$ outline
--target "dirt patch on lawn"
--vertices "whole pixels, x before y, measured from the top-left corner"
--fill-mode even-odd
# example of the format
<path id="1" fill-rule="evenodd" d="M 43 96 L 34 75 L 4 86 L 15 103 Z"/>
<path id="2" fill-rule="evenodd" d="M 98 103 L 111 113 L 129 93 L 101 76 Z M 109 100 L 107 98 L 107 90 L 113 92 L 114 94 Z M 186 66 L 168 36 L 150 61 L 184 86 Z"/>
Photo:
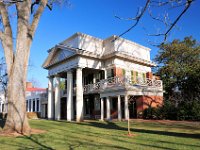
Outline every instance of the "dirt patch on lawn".
<path id="1" fill-rule="evenodd" d="M 8 132 L 0 131 L 0 136 L 11 137 L 25 136 L 28 136 L 34 134 L 40 134 L 45 133 L 48 131 L 37 129 L 31 129 L 31 130 L 30 134 L 22 134 L 15 132 Z"/>

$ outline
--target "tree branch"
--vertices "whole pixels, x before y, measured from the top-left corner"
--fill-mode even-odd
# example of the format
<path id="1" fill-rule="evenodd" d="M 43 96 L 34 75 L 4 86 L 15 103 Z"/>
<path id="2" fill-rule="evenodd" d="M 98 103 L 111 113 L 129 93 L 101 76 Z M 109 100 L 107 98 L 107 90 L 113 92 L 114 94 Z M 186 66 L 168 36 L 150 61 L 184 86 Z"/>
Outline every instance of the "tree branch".
<path id="1" fill-rule="evenodd" d="M 8 13 L 6 6 L 3 2 L 0 2 L 0 13 L 3 25 L 4 31 L 4 32 L 1 31 L 0 35 L 3 48 L 4 48 L 5 57 L 7 65 L 7 69 L 8 75 L 10 75 L 11 67 L 13 63 L 14 54 L 13 50 L 13 46 L 12 31 L 9 18 Z"/>
<path id="2" fill-rule="evenodd" d="M 185 8 L 184 9 L 174 21 L 170 26 L 168 30 L 167 28 L 167 31 L 165 33 L 153 34 L 149 34 L 149 36 L 164 36 L 164 43 L 167 39 L 167 37 L 169 33 L 177 23 L 184 14 L 189 8 L 191 5 L 193 1 L 194 0 L 187 0 L 187 3 Z"/>
<path id="3" fill-rule="evenodd" d="M 0 39 L 2 42 L 4 34 L 0 29 Z"/>
<path id="4" fill-rule="evenodd" d="M 33 38 L 37 27 L 41 16 L 46 6 L 47 2 L 47 0 L 41 0 L 40 6 L 39 7 L 34 15 L 32 23 L 29 29 L 29 35 L 31 42 Z"/>
<path id="5" fill-rule="evenodd" d="M 118 36 L 120 37 L 124 35 L 130 31 L 135 27 L 136 27 L 139 22 L 143 16 L 146 11 L 148 10 L 148 12 L 151 18 L 154 20 L 164 23 L 166 27 L 166 32 L 155 34 L 147 34 L 150 36 L 164 36 L 164 43 L 166 40 L 168 35 L 173 28 L 176 27 L 177 22 L 180 20 L 180 19 L 187 11 L 191 5 L 195 0 L 186 0 L 186 2 L 184 2 L 181 0 L 162 0 L 164 1 L 158 0 L 146 0 L 146 2 L 144 8 L 140 11 L 137 12 L 136 17 L 132 18 L 121 18 L 117 16 L 114 16 L 117 18 L 122 20 L 135 21 L 133 25 L 125 31 Z M 177 16 L 173 22 L 169 21 L 168 15 L 164 16 L 164 19 L 160 19 L 159 17 L 154 17 L 150 9 L 147 8 L 151 7 L 150 6 L 164 7 L 165 6 L 171 5 L 170 9 L 171 8 L 174 8 L 179 7 L 184 5 L 185 3 L 185 7 L 181 13 Z"/>
<path id="6" fill-rule="evenodd" d="M 139 13 L 138 14 L 135 18 L 133 18 L 131 19 L 137 21 L 129 28 L 118 36 L 120 37 L 124 35 L 134 28 L 139 22 L 142 17 L 147 9 L 151 1 L 152 0 L 147 0 L 145 5 L 141 12 Z"/>
<path id="7" fill-rule="evenodd" d="M 180 19 L 184 13 L 188 10 L 191 5 L 191 3 L 194 1 L 190 0 L 187 0 L 188 3 L 187 4 L 185 8 L 181 13 L 172 24 L 168 30 L 166 31 L 164 40 L 165 42 L 168 34 L 176 24 Z"/>

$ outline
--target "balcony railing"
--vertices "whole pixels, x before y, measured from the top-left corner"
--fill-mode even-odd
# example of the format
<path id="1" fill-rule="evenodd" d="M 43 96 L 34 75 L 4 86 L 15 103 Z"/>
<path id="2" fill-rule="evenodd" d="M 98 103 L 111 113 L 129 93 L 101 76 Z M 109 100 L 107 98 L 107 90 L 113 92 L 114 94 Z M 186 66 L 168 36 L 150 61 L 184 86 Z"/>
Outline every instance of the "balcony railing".
<path id="1" fill-rule="evenodd" d="M 89 84 L 84 86 L 84 93 L 93 93 L 98 92 L 107 88 L 123 86 L 141 86 L 158 88 L 162 88 L 162 81 L 160 80 L 151 79 L 147 78 L 145 79 L 141 79 L 139 78 L 135 80 L 135 81 L 128 78 L 122 77 L 111 77 L 113 78 L 104 79 L 99 82 L 93 84 Z"/>

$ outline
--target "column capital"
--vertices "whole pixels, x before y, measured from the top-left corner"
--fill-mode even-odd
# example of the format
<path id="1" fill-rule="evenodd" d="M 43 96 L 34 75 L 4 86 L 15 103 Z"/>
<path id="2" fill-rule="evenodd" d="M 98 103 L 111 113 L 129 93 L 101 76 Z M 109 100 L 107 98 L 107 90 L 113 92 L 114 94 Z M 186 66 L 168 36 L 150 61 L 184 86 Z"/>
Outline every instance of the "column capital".
<path id="1" fill-rule="evenodd" d="M 73 72 L 72 71 L 74 70 L 70 69 L 68 71 L 67 69 L 67 74 L 72 74 Z"/>
<path id="2" fill-rule="evenodd" d="M 79 66 L 75 69 L 79 70 L 77 69 L 81 70 L 84 68 Z"/>
<path id="3" fill-rule="evenodd" d="M 48 79 L 53 79 L 55 77 L 53 76 L 47 76 Z"/>
<path id="4" fill-rule="evenodd" d="M 53 77 L 55 78 L 61 78 L 58 74 Z"/>

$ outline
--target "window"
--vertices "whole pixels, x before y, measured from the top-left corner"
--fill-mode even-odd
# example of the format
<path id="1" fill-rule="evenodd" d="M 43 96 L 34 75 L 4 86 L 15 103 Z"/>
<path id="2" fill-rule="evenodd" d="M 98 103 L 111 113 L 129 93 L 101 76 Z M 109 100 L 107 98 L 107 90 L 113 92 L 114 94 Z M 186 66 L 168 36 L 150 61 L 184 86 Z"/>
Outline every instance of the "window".
<path id="1" fill-rule="evenodd" d="M 136 76 L 137 82 L 142 83 L 144 83 L 146 80 L 146 74 L 144 73 L 138 72 L 140 73 L 136 72 Z"/>
<path id="2" fill-rule="evenodd" d="M 107 72 L 107 78 L 115 77 L 114 76 L 114 69 L 108 69 Z"/>
<path id="3" fill-rule="evenodd" d="M 104 72 L 104 71 L 100 71 L 100 80 L 104 79 L 104 75 L 105 77 Z"/>

